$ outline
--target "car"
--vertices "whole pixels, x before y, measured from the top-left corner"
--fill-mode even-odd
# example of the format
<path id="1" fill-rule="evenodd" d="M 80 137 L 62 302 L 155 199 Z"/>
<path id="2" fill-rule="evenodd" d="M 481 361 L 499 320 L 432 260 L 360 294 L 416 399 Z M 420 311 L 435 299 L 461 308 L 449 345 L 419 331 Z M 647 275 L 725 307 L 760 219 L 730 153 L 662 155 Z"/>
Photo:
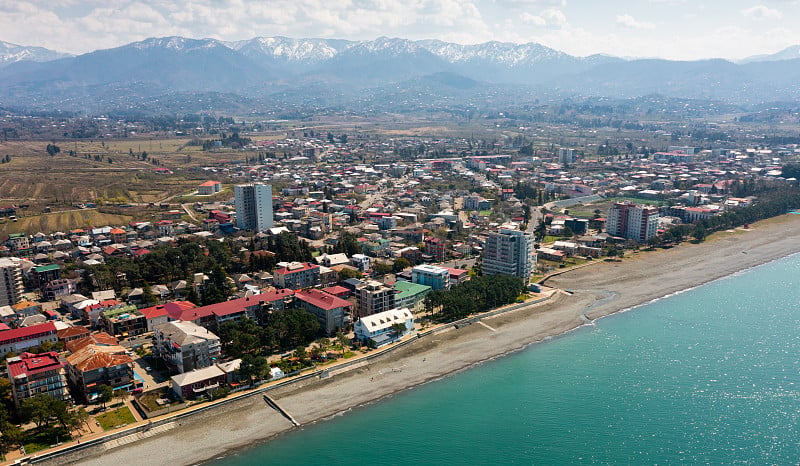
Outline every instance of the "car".
<path id="1" fill-rule="evenodd" d="M 151 372 L 152 370 L 153 369 L 149 366 L 148 366 L 144 369 L 148 372 Z"/>

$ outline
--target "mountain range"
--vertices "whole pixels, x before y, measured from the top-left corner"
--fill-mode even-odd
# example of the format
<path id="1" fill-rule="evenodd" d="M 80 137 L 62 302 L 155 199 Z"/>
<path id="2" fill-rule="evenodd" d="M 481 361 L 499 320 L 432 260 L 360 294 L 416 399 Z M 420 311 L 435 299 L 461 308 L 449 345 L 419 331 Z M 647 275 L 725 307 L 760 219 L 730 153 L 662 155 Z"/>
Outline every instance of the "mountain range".
<path id="1" fill-rule="evenodd" d="M 166 97 L 173 101 L 201 94 L 227 95 L 226 102 L 237 99 L 248 102 L 350 106 L 368 100 L 371 105 L 398 103 L 398 99 L 433 102 L 509 98 L 508 93 L 547 98 L 578 96 L 629 98 L 652 94 L 746 105 L 763 102 L 800 100 L 800 45 L 770 55 L 755 56 L 736 62 L 719 59 L 691 61 L 675 61 L 660 59 L 624 59 L 603 55 L 576 57 L 536 43 L 521 44 L 492 42 L 467 46 L 435 40 L 413 40 L 383 37 L 367 41 L 265 37 L 230 42 L 179 37 L 150 38 L 119 47 L 73 56 L 37 47 L 29 47 L 0 42 L 0 106 L 15 108 L 102 112 L 124 108 L 145 110 L 162 107 Z"/>

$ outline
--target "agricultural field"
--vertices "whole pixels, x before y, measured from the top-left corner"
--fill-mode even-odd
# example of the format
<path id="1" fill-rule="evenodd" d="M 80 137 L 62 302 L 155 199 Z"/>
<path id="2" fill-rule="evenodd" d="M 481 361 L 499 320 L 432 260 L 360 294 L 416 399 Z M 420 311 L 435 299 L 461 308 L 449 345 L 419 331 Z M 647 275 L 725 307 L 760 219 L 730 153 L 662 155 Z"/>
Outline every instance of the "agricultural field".
<path id="1" fill-rule="evenodd" d="M 15 222 L 5 219 L 0 220 L 0 238 L 5 238 L 12 233 L 22 233 L 33 234 L 37 232 L 50 233 L 58 231 L 67 232 L 72 229 L 113 225 L 124 225 L 133 220 L 133 216 L 104 213 L 94 209 L 83 209 L 44 214 L 20 218 Z"/>
<path id="2" fill-rule="evenodd" d="M 46 150 L 48 143 L 44 141 L 12 141 L 0 142 L 0 160 L 11 160 L 0 164 L 0 205 L 15 204 L 28 204 L 30 213 L 41 212 L 48 206 L 56 210 L 67 209 L 80 203 L 158 203 L 192 191 L 204 179 L 203 175 L 187 169 L 228 154 L 204 154 L 199 146 L 187 146 L 188 139 L 139 140 L 125 139 L 121 140 L 82 140 L 58 142 L 59 153 L 50 156 Z M 153 168 L 168 167 L 174 174 L 163 175 L 154 173 Z M 142 159 L 140 150 L 146 152 L 147 161 Z"/>

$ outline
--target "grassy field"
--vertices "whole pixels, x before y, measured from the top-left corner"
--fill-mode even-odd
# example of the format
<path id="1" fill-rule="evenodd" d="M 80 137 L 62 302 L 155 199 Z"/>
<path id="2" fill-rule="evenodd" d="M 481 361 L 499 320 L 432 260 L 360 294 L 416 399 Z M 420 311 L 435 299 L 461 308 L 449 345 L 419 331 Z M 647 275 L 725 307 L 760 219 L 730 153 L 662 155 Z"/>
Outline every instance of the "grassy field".
<path id="1" fill-rule="evenodd" d="M 135 423 L 135 419 L 127 406 L 124 406 L 94 417 L 104 430 L 110 430 L 123 425 Z"/>

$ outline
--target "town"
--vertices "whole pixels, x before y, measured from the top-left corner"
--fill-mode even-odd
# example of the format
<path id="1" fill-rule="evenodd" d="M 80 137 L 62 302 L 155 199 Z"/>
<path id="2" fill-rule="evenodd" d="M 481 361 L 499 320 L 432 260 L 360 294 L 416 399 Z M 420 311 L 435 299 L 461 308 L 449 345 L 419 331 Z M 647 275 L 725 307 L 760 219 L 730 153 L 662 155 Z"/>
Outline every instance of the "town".
<path id="1" fill-rule="evenodd" d="M 2 168 L 26 170 L 28 159 L 45 160 L 64 170 L 95 171 L 99 187 L 126 170 L 140 173 L 126 186 L 127 196 L 92 196 L 84 189 L 7 199 L 0 210 L 5 237 L 0 267 L 5 287 L 0 288 L 0 351 L 5 363 L 4 398 L 0 419 L 3 451 L 22 457 L 72 439 L 90 438 L 144 420 L 158 418 L 391 347 L 427 329 L 511 304 L 539 300 L 553 292 L 544 282 L 551 275 L 599 261 L 616 261 L 657 248 L 672 248 L 684 241 L 702 242 L 711 232 L 744 228 L 755 221 L 787 213 L 800 202 L 796 143 L 743 144 L 638 128 L 608 138 L 589 132 L 579 137 L 542 137 L 547 125 L 523 128 L 501 117 L 489 119 L 483 135 L 431 137 L 349 127 L 334 134 L 330 124 L 236 121 L 232 118 L 183 119 L 162 132 L 134 122 L 95 120 L 89 126 L 108 131 L 108 139 L 25 140 L 32 153 L 5 155 Z M 139 194 L 145 186 L 169 185 L 171 191 L 149 198 Z M 100 213 L 86 224 L 76 224 L 75 213 Z M 93 224 L 107 218 L 126 219 L 124 223 Z M 86 127 L 86 120 L 60 124 Z M 136 131 L 153 131 L 137 140 Z"/>

